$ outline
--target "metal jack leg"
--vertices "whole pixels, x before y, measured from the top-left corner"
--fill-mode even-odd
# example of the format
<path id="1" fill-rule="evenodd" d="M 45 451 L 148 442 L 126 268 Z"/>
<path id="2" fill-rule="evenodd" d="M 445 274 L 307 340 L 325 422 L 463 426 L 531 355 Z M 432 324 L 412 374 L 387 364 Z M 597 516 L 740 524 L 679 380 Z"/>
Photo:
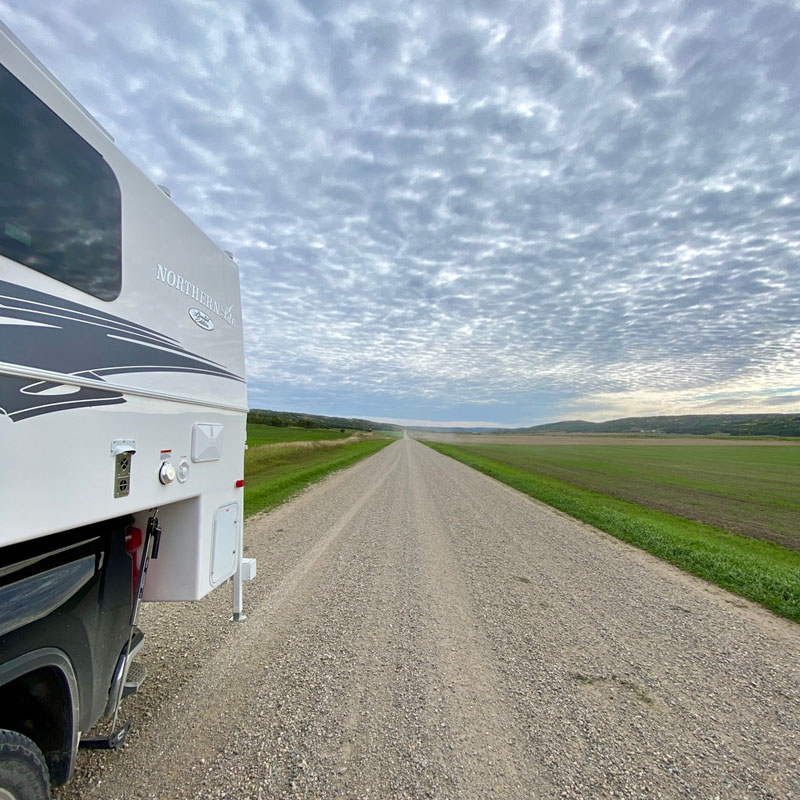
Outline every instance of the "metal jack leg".
<path id="1" fill-rule="evenodd" d="M 243 612 L 243 526 L 241 523 L 239 527 L 238 550 L 238 562 L 233 577 L 233 612 L 230 621 L 239 622 L 246 620 L 246 616 Z"/>
<path id="2" fill-rule="evenodd" d="M 230 621 L 237 622 L 242 622 L 247 618 L 243 611 L 243 589 L 242 566 L 242 560 L 240 559 L 233 577 L 233 612 Z"/>

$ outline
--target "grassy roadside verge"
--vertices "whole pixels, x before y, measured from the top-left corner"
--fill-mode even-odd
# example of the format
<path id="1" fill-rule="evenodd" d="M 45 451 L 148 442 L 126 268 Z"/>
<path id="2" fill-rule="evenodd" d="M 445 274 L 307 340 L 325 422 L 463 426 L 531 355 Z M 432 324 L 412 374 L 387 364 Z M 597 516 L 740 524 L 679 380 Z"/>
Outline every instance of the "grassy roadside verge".
<path id="1" fill-rule="evenodd" d="M 274 445 L 262 448 L 254 448 L 247 451 L 245 461 L 244 515 L 247 517 L 259 512 L 268 510 L 284 502 L 310 484 L 319 480 L 332 472 L 346 468 L 392 443 L 393 439 L 372 438 L 335 447 L 281 447 Z"/>
<path id="2" fill-rule="evenodd" d="M 800 553 L 774 544 L 729 533 L 717 527 L 696 522 L 578 487 L 553 478 L 498 462 L 447 444 L 422 442 L 428 446 L 566 513 L 653 554 L 688 572 L 762 605 L 775 613 L 800 623 Z"/>
<path id="3" fill-rule="evenodd" d="M 250 447 L 257 447 L 263 444 L 303 441 L 335 440 L 344 438 L 361 432 L 352 430 L 340 429 L 312 429 L 292 427 L 279 427 L 258 423 L 247 423 L 247 442 Z"/>

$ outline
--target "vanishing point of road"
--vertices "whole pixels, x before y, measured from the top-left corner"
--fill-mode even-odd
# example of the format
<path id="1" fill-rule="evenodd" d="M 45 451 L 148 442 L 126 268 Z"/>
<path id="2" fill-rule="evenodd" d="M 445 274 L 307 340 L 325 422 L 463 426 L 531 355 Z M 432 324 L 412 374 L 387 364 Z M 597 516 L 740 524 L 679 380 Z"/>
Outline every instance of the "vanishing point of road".
<path id="1" fill-rule="evenodd" d="M 81 753 L 75 780 L 57 798 L 457 798 L 800 798 L 800 628 L 530 499 L 409 439 L 400 440 L 355 467 L 330 477 L 285 506 L 248 522 L 246 552 L 258 558 L 258 578 L 246 587 L 246 623 L 228 623 L 229 592 L 221 589 L 199 604 L 147 606 L 142 620 L 149 679 L 124 710 L 135 728 L 122 754 Z"/>

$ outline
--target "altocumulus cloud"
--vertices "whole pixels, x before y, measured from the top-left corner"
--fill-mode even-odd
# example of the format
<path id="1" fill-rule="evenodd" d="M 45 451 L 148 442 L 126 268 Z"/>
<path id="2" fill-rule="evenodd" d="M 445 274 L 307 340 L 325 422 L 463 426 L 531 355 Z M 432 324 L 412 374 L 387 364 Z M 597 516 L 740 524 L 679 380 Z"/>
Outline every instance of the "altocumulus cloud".
<path id="1" fill-rule="evenodd" d="M 124 4 L 0 0 L 0 11 L 9 25 L 116 137 L 120 145 L 154 180 L 169 184 L 178 203 L 222 246 L 235 251 L 241 268 L 252 405 L 332 413 L 438 420 L 475 419 L 520 423 L 574 416 L 597 418 L 639 413 L 796 410 L 800 391 L 800 11 L 795 3 L 720 2 L 458 3 L 165 1 Z"/>

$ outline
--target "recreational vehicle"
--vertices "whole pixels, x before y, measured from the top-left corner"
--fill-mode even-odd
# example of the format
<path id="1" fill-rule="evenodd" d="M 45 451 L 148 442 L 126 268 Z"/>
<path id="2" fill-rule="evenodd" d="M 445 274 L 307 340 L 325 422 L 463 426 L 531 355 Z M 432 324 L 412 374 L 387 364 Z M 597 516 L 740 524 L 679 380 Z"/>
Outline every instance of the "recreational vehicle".
<path id="1" fill-rule="evenodd" d="M 120 152 L 109 135 L 4 25 L 0 30 L 0 524 L 0 798 L 40 798 L 71 776 L 78 746 L 118 749 L 128 728 L 117 723 L 121 699 L 138 689 L 145 673 L 133 660 L 144 638 L 136 623 L 139 601 L 196 601 L 233 578 L 241 612 L 243 455 L 245 446 L 246 393 L 238 270 L 231 256 L 217 248 L 176 206 L 165 189 L 155 185 Z"/>

